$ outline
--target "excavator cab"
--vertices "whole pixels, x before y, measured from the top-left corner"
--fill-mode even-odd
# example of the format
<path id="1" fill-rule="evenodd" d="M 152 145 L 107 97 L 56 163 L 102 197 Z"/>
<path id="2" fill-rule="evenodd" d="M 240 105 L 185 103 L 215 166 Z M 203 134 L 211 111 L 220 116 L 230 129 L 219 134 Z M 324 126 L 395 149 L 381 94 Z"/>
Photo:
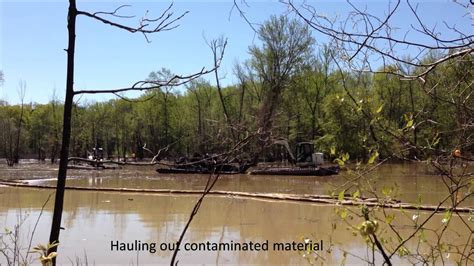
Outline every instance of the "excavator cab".
<path id="1" fill-rule="evenodd" d="M 103 159 L 103 148 L 97 147 L 98 148 L 93 148 L 93 160 L 95 160 L 102 161 Z"/>
<path id="2" fill-rule="evenodd" d="M 312 156 L 314 152 L 314 147 L 312 143 L 310 142 L 301 142 L 296 144 L 296 157 L 297 163 L 311 163 L 312 161 Z"/>

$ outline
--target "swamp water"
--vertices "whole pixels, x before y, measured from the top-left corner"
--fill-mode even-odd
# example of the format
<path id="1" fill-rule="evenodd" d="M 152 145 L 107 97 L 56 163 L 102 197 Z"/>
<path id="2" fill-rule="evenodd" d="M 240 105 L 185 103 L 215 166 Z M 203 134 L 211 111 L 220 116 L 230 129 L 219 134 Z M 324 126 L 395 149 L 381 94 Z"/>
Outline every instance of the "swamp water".
<path id="1" fill-rule="evenodd" d="M 355 235 L 335 211 L 343 209 L 339 206 L 312 203 L 262 200 L 224 196 L 208 196 L 204 201 L 199 212 L 190 226 L 183 242 L 189 243 L 188 248 L 223 243 L 268 243 L 268 250 L 252 251 L 213 251 L 181 250 L 178 255 L 179 264 L 307 264 L 308 253 L 296 250 L 278 250 L 278 243 L 292 245 L 312 241 L 321 251 L 316 252 L 317 263 L 340 264 L 346 254 L 348 264 L 364 264 L 355 256 L 371 258 L 371 252 L 360 235 Z M 189 195 L 165 195 L 66 190 L 62 225 L 66 229 L 61 231 L 58 262 L 66 264 L 79 261 L 94 264 L 170 264 L 173 245 L 177 240 L 198 197 Z M 67 186 L 159 189 L 202 189 L 208 176 L 196 175 L 160 175 L 151 168 L 127 168 L 119 170 L 89 171 L 85 170 L 69 170 Z M 321 177 L 269 176 L 236 175 L 220 177 L 214 190 L 302 194 L 325 194 L 349 179 L 346 172 L 338 176 Z M 420 196 L 425 204 L 437 204 L 446 194 L 446 188 L 439 176 L 428 174 L 424 165 L 384 165 L 370 175 L 381 177 L 373 184 L 380 192 L 383 188 L 392 187 L 398 191 L 397 198 L 405 202 L 416 202 Z M 21 222 L 19 245 L 26 252 L 31 234 L 44 203 L 53 190 L 43 189 L 0 187 L 0 225 L 12 229 Z M 55 185 L 54 180 L 44 179 L 56 177 L 56 169 L 46 165 L 31 164 L 12 169 L 0 165 L 0 179 L 28 179 L 33 184 Z M 32 247 L 48 240 L 54 197 L 50 198 L 41 214 L 32 243 Z M 471 233 L 458 217 L 453 216 L 449 230 L 442 240 L 461 245 L 467 242 Z M 394 224 L 402 235 L 407 235 L 414 230 L 410 225 L 414 211 L 385 210 L 395 215 Z M 429 223 L 430 227 L 437 228 L 442 225 L 443 214 L 437 214 Z M 135 245 L 134 251 L 116 251 L 123 242 Z M 465 207 L 474 206 L 474 199 L 470 198 L 463 203 Z M 356 227 L 362 221 L 355 217 L 350 223 Z M 445 258 L 446 263 L 454 263 L 456 256 Z M 430 212 L 417 213 L 422 221 Z M 427 234 L 427 241 L 436 241 L 435 236 Z M 156 252 L 150 252 L 151 243 L 156 243 Z M 359 213 L 359 208 L 350 208 L 349 212 Z M 6 264 L 5 258 L 0 256 L 0 264 Z M 36 259 L 37 254 L 29 254 L 30 258 Z M 315 260 L 315 254 L 309 254 L 310 259 Z M 395 258 L 395 262 L 406 262 Z M 387 239 L 394 234 L 387 233 Z M 407 246 L 415 246 L 414 241 Z M 382 262 L 380 255 L 376 261 Z"/>

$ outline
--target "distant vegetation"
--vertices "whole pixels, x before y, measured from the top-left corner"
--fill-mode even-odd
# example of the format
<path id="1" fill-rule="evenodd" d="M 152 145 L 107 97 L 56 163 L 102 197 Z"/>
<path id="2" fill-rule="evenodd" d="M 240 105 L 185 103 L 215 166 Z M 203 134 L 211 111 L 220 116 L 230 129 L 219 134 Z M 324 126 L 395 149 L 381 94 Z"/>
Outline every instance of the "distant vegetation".
<path id="1" fill-rule="evenodd" d="M 463 150 L 472 153 L 474 149 L 471 141 L 462 138 L 470 138 L 470 134 L 461 135 L 451 131 L 471 121 L 474 97 L 462 97 L 472 92 L 471 84 L 474 73 L 471 60 L 448 62 L 434 70 L 426 78 L 427 88 L 432 88 L 431 84 L 441 84 L 428 94 L 423 91 L 423 83 L 418 81 L 402 81 L 392 74 L 367 74 L 345 73 L 346 88 L 354 100 L 345 92 L 341 75 L 335 67 L 330 56 L 331 50 L 327 48 L 314 52 L 304 65 L 292 74 L 275 112 L 274 121 L 271 133 L 273 137 L 283 137 L 294 143 L 300 141 L 313 141 L 321 151 L 330 154 L 331 149 L 349 153 L 351 158 L 365 159 L 373 150 L 378 150 L 382 157 L 390 155 L 397 151 L 409 157 L 422 156 L 410 152 L 401 141 L 395 141 L 381 126 L 402 136 L 415 143 L 446 151 L 456 150 L 458 143 L 469 143 Z M 143 146 L 154 152 L 171 145 L 166 155 L 171 157 L 196 152 L 216 153 L 226 150 L 230 136 L 216 86 L 200 78 L 188 84 L 184 93 L 167 86 L 147 92 L 133 102 L 120 99 L 74 106 L 71 145 L 71 156 L 83 156 L 95 146 L 103 147 L 106 155 L 122 157 L 134 153 L 139 157 L 153 157 L 152 153 L 145 150 Z M 20 158 L 58 158 L 62 123 L 62 104 L 56 99 L 46 104 L 25 103 L 19 149 Z M 231 120 L 235 122 L 237 128 L 256 129 L 258 112 L 265 93 L 258 75 L 241 69 L 249 69 L 248 64 L 241 64 L 240 83 L 222 88 L 223 98 Z M 21 112 L 21 105 L 11 105 L 3 101 L 0 105 L 0 151 L 5 158 L 13 157 Z M 163 70 L 149 74 L 151 80 L 170 71 Z M 377 122 L 379 127 L 370 127 Z M 425 60 L 436 60 L 435 56 Z M 34 84 L 27 90 L 34 90 Z M 372 115 L 364 115 L 364 110 Z M 459 117 L 460 111 L 466 115 Z"/>
<path id="2" fill-rule="evenodd" d="M 473 154 L 472 130 L 474 102 L 472 95 L 473 63 L 471 54 L 444 61 L 421 78 L 405 80 L 399 76 L 416 76 L 426 70 L 420 68 L 448 55 L 440 52 L 427 54 L 421 63 L 410 65 L 408 57 L 405 64 L 390 65 L 371 72 L 351 71 L 343 70 L 340 66 L 338 51 L 326 45 L 315 49 L 314 40 L 305 24 L 282 16 L 270 18 L 257 32 L 262 46 L 249 46 L 250 59 L 235 66 L 238 83 L 223 88 L 218 81 L 216 87 L 201 77 L 185 84 L 186 90 L 180 90 L 170 82 L 158 88 L 149 90 L 136 99 L 119 98 L 114 100 L 74 105 L 73 110 L 70 156 L 84 156 L 95 147 L 102 147 L 107 157 L 123 157 L 135 154 L 138 158 L 151 157 L 160 149 L 170 146 L 162 156 L 171 158 L 195 153 L 217 153 L 225 151 L 247 134 L 260 131 L 260 142 L 246 147 L 248 154 L 259 153 L 259 148 L 268 144 L 268 139 L 286 138 L 290 143 L 302 141 L 313 141 L 319 150 L 334 156 L 344 154 L 352 159 L 366 160 L 377 151 L 381 158 L 390 156 L 413 159 L 425 159 L 432 155 L 449 154 L 458 149 Z M 58 159 L 60 150 L 63 104 L 54 98 L 47 104 L 26 103 L 11 106 L 5 101 L 0 102 L 0 154 L 12 163 L 18 158 Z M 151 73 L 146 82 L 172 81 L 174 75 L 170 70 L 162 69 Z M 218 56 L 225 48 L 226 40 L 222 38 L 210 44 L 218 67 Z M 29 90 L 36 90 L 33 83 L 27 90 L 24 81 L 20 89 L 22 100 Z M 214 80 L 221 81 L 217 71 Z M 1 71 L 0 80 L 5 79 Z"/>

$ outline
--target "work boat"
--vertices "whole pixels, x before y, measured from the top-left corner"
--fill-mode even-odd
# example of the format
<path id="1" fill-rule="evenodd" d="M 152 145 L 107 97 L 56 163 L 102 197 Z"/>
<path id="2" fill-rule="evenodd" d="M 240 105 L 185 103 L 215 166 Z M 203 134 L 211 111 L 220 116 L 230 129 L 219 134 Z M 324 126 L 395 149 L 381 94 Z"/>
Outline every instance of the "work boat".
<path id="1" fill-rule="evenodd" d="M 270 166 L 267 164 L 259 164 L 253 168 L 250 163 L 238 164 L 233 164 L 225 162 L 216 162 L 212 156 L 194 156 L 188 159 L 184 157 L 171 166 L 166 168 L 158 168 L 156 171 L 160 173 L 173 174 L 210 174 L 214 173 L 227 174 L 242 174 L 247 173 L 253 175 L 284 175 L 307 176 L 324 176 L 335 175 L 339 173 L 340 167 L 336 165 L 324 165 L 324 153 L 314 152 L 313 144 L 309 142 L 301 142 L 296 144 L 296 156 L 292 153 L 287 140 L 276 140 L 273 144 L 283 148 L 291 164 L 290 166 Z"/>
<path id="2" fill-rule="evenodd" d="M 296 144 L 296 154 L 294 155 L 291 151 L 289 144 L 286 140 L 276 140 L 273 144 L 279 146 L 289 157 L 288 159 L 292 165 L 283 167 L 279 166 L 259 166 L 249 171 L 249 174 L 254 175 L 284 175 L 307 176 L 324 176 L 335 175 L 339 173 L 340 169 L 339 165 L 324 165 L 324 154 L 319 152 L 314 152 L 314 145 L 310 142 L 301 142 Z"/>

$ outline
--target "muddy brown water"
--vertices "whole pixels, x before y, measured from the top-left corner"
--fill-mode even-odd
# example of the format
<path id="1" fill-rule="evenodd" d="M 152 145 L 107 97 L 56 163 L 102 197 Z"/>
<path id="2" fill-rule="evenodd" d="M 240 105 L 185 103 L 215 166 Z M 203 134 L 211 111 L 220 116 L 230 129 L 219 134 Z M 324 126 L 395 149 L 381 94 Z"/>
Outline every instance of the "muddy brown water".
<path id="1" fill-rule="evenodd" d="M 371 257 L 371 252 L 360 235 L 354 235 L 349 225 L 357 226 L 362 221 L 357 217 L 347 223 L 342 221 L 336 212 L 341 210 L 341 206 L 250 199 L 235 197 L 209 196 L 204 202 L 184 239 L 190 249 L 201 243 L 268 243 L 269 247 L 267 251 L 204 251 L 180 250 L 178 257 L 180 264 L 308 264 L 307 259 L 317 259 L 317 263 L 338 264 L 346 258 L 346 263 L 364 263 L 356 257 Z M 172 252 L 168 250 L 176 242 L 198 197 L 187 195 L 160 195 L 67 190 L 66 194 L 61 235 L 58 262 L 66 264 L 79 261 L 91 264 L 169 264 Z M 420 164 L 393 164 L 380 167 L 359 182 L 351 182 L 355 175 L 345 172 L 338 176 L 323 177 L 268 176 L 233 175 L 220 177 L 215 189 L 232 191 L 307 194 L 328 194 L 343 183 L 375 187 L 381 196 L 392 188 L 395 197 L 405 202 L 417 202 L 420 197 L 424 204 L 436 204 L 446 196 L 446 187 L 440 176 L 433 175 L 427 166 Z M 199 175 L 160 175 L 151 167 L 142 168 L 128 167 L 118 170 L 89 171 L 85 170 L 69 170 L 67 186 L 144 188 L 161 189 L 203 189 L 207 176 Z M 23 253 L 27 250 L 31 233 L 39 215 L 43 204 L 52 190 L 24 188 L 0 187 L 0 225 L 12 229 L 21 222 L 19 243 Z M 0 179 L 23 179 L 35 184 L 55 185 L 56 166 L 33 164 L 28 164 L 12 168 L 0 165 Z M 450 229 L 441 240 L 461 245 L 469 241 L 471 232 L 458 217 L 452 217 Z M 47 241 L 49 233 L 53 204 L 52 198 L 42 213 L 32 241 L 32 246 Z M 396 210 L 387 210 L 395 216 L 394 223 L 403 236 L 413 231 L 412 215 L 419 215 L 420 222 L 429 212 L 403 212 Z M 323 250 L 309 255 L 302 251 L 288 250 L 275 250 L 274 243 L 304 243 L 304 239 L 323 244 Z M 145 251 L 111 251 L 113 243 L 135 243 L 155 244 L 156 252 Z M 438 214 L 429 224 L 433 229 L 442 226 L 443 214 Z M 447 252 L 445 262 L 453 264 L 458 257 Z M 462 205 L 468 207 L 474 206 L 474 199 L 469 198 Z M 435 235 L 426 234 L 429 243 L 436 241 Z M 395 236 L 381 228 L 387 239 Z M 395 262 L 404 263 L 409 262 L 395 257 Z M 349 212 L 359 213 L 358 208 L 350 208 Z M 6 264 L 5 258 L 0 256 L 0 264 Z M 416 243 L 409 242 L 407 246 L 414 247 Z M 37 255 L 33 253 L 30 258 L 35 259 Z"/>

